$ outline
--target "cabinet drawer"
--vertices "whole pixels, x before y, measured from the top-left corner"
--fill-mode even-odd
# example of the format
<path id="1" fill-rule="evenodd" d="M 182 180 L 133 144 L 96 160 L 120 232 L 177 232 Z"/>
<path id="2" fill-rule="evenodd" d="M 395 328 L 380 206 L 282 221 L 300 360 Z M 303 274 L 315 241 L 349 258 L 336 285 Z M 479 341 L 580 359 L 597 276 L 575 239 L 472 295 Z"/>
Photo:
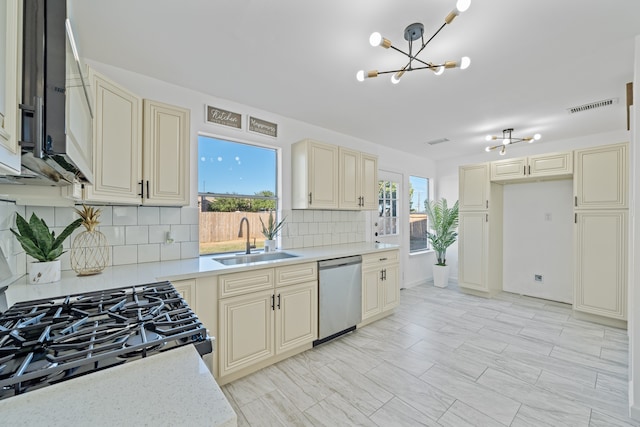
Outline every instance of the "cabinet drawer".
<path id="1" fill-rule="evenodd" d="M 293 265 L 275 268 L 275 279 L 278 286 L 283 286 L 310 281 L 317 281 L 317 263 L 313 262 L 314 263 L 309 263 Z"/>
<path id="2" fill-rule="evenodd" d="M 270 268 L 268 269 L 262 269 L 229 274 L 219 276 L 219 282 L 220 298 L 238 295 L 261 290 L 266 290 L 274 288 L 274 270 Z"/>
<path id="3" fill-rule="evenodd" d="M 363 255 L 362 256 L 363 269 L 367 266 L 374 266 L 381 263 L 396 262 L 398 261 L 399 251 L 395 250 L 386 251 L 369 254 Z"/>

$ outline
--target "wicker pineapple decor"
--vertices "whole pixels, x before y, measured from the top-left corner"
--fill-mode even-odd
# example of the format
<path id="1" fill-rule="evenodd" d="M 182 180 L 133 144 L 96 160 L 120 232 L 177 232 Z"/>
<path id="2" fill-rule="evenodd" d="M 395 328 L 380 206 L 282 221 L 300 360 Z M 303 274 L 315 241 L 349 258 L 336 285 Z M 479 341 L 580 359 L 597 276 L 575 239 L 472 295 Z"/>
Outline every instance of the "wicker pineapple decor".
<path id="1" fill-rule="evenodd" d="M 83 220 L 82 225 L 87 229 L 76 236 L 73 242 L 70 253 L 71 266 L 78 275 L 90 275 L 99 273 L 109 264 L 109 250 L 106 237 L 99 231 L 95 229 L 99 223 L 98 218 L 100 214 L 100 209 L 83 205 L 83 210 L 74 209 Z"/>

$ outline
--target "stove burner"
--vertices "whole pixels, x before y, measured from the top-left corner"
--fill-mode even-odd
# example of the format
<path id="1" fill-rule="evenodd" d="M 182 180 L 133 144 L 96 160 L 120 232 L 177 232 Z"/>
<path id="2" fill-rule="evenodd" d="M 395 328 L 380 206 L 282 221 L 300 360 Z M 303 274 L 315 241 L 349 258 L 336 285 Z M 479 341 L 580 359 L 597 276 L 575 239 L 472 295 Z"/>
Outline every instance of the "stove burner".
<path id="1" fill-rule="evenodd" d="M 212 351 L 211 343 L 205 328 L 170 282 L 159 282 L 150 284 L 119 288 L 77 295 L 18 303 L 0 315 L 0 399 L 93 372 L 180 346 L 194 343 L 201 355 Z"/>

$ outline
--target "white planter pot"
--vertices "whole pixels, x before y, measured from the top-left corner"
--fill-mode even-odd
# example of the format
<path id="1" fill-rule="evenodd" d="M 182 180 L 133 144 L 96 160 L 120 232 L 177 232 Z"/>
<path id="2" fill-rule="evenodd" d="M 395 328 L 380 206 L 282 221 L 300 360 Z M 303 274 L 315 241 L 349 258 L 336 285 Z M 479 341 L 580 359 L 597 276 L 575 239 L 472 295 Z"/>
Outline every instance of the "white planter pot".
<path id="1" fill-rule="evenodd" d="M 434 265 L 433 270 L 434 286 L 442 288 L 448 286 L 449 276 L 449 267 L 447 264 L 446 266 Z"/>
<path id="2" fill-rule="evenodd" d="M 273 239 L 268 239 L 264 241 L 264 251 L 265 253 L 270 252 L 274 252 L 276 249 L 276 241 Z"/>
<path id="3" fill-rule="evenodd" d="M 61 279 L 61 266 L 60 259 L 48 262 L 32 262 L 29 266 L 29 283 L 34 284 L 40 284 L 56 282 Z"/>

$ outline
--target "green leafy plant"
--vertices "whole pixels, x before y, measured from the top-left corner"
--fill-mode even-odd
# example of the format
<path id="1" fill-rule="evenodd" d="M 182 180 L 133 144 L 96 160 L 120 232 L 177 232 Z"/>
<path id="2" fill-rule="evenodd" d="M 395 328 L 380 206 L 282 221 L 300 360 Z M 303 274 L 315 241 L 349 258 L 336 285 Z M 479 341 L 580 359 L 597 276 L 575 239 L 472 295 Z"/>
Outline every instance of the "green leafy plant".
<path id="1" fill-rule="evenodd" d="M 278 232 L 280 231 L 284 224 L 286 217 L 281 220 L 281 221 L 277 223 L 273 215 L 273 211 L 270 211 L 268 220 L 266 226 L 261 217 L 259 217 L 262 227 L 262 233 L 266 239 L 273 240 Z"/>
<path id="2" fill-rule="evenodd" d="M 433 232 L 427 231 L 427 237 L 436 253 L 437 259 L 437 265 L 446 266 L 446 249 L 455 242 L 458 235 L 456 231 L 458 224 L 458 200 L 450 209 L 445 198 L 438 201 L 425 201 L 425 208 L 429 222 L 429 227 Z"/>
<path id="3" fill-rule="evenodd" d="M 17 233 L 14 229 L 10 229 L 22 246 L 26 253 L 35 259 L 41 262 L 55 261 L 63 252 L 63 243 L 66 238 L 70 236 L 73 231 L 81 225 L 83 221 L 81 218 L 74 221 L 66 227 L 57 238 L 54 231 L 50 231 L 45 221 L 37 217 L 33 212 L 28 223 L 19 213 L 16 218 Z"/>

